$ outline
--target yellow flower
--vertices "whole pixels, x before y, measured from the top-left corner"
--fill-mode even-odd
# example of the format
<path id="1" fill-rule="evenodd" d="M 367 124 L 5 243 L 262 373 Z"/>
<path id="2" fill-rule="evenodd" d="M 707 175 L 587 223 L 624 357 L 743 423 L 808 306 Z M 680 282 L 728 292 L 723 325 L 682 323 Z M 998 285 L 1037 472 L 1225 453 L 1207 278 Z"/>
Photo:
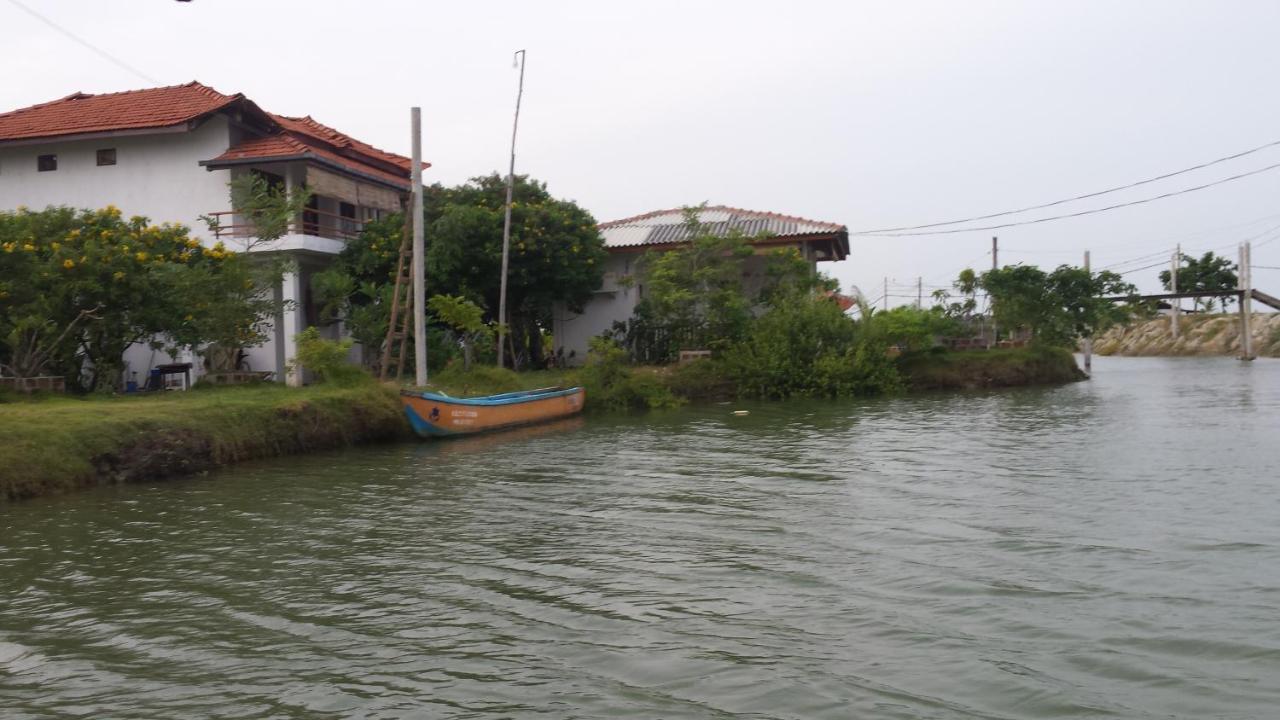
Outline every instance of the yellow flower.
<path id="1" fill-rule="evenodd" d="M 61 244 L 55 241 L 50 244 L 52 245 L 51 246 L 52 250 L 57 251 L 61 248 Z"/>
<path id="2" fill-rule="evenodd" d="M 80 229 L 73 229 L 68 233 L 67 238 L 69 240 L 74 240 L 80 236 Z"/>
<path id="3" fill-rule="evenodd" d="M 15 246 L 14 242 L 7 242 L 0 246 L 4 252 L 8 253 L 12 253 Z"/>
<path id="4" fill-rule="evenodd" d="M 69 259 L 64 260 L 62 264 L 64 268 L 69 269 L 74 268 L 76 263 L 72 259 L 68 258 Z"/>
<path id="5" fill-rule="evenodd" d="M 145 262 L 149 257 L 148 253 L 139 251 L 141 252 L 136 253 L 135 257 L 138 262 Z"/>
<path id="6" fill-rule="evenodd" d="M 119 208 L 112 204 L 108 204 L 104 210 L 106 215 L 113 217 L 118 217 L 122 214 Z"/>
<path id="7" fill-rule="evenodd" d="M 23 250 L 29 252 L 34 252 L 35 248 L 31 243 L 27 243 L 23 245 Z"/>
<path id="8" fill-rule="evenodd" d="M 193 320 L 193 316 L 192 314 L 189 314 L 185 315 L 184 320 L 189 321 Z"/>
<path id="9" fill-rule="evenodd" d="M 124 279 L 125 273 L 121 271 L 116 271 L 113 275 L 113 279 L 117 281 Z"/>

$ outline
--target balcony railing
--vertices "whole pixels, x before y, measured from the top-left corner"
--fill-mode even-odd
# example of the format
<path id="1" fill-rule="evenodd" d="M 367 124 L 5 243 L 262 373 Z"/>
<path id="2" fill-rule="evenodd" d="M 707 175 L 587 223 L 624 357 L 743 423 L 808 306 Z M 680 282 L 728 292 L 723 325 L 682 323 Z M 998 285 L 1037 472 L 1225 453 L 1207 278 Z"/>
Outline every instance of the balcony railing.
<path id="1" fill-rule="evenodd" d="M 324 211 L 308 209 L 288 224 L 286 232 L 346 241 L 357 238 L 368 221 Z M 233 211 L 210 212 L 208 216 L 215 219 L 214 237 L 218 239 L 250 239 L 258 236 L 258 225 L 253 223 L 247 212 Z"/>

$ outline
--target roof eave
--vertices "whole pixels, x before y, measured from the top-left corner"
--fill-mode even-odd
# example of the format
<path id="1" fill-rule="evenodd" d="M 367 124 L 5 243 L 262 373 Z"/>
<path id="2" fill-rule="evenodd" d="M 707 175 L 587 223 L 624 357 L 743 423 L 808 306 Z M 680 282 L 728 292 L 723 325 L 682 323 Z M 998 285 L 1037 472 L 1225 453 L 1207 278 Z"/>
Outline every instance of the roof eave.
<path id="1" fill-rule="evenodd" d="M 411 189 L 411 180 L 406 179 L 403 185 L 372 175 L 360 172 L 328 159 L 309 152 L 283 156 L 255 157 L 239 158 L 223 160 L 212 159 L 199 161 L 199 165 L 203 166 L 208 170 L 224 169 L 266 163 L 299 161 L 312 162 L 330 169 L 373 183 L 403 192 Z"/>

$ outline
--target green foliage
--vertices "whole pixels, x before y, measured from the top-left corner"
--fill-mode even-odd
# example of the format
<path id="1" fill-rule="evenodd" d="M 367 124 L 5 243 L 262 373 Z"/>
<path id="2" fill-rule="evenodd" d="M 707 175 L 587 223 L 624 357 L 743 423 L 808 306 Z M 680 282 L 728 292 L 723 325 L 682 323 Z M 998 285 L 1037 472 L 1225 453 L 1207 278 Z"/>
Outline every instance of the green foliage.
<path id="1" fill-rule="evenodd" d="M 282 183 L 271 183 L 262 173 L 251 171 L 228 182 L 234 212 L 250 226 L 247 232 L 237 234 L 244 242 L 244 250 L 252 249 L 256 245 L 273 242 L 287 234 L 290 226 L 306 208 L 313 193 L 304 188 L 289 193 Z M 219 217 L 203 215 L 199 217 L 208 227 L 210 232 L 216 234 L 222 225 Z"/>
<path id="2" fill-rule="evenodd" d="M 432 376 L 429 384 L 431 388 L 443 391 L 456 397 L 464 397 L 505 393 L 529 388 L 522 375 L 510 369 L 493 366 L 476 366 L 466 369 L 456 363 L 452 363 Z"/>
<path id="3" fill-rule="evenodd" d="M 371 380 L 370 376 L 361 368 L 349 362 L 348 355 L 354 343 L 348 338 L 333 340 L 322 338 L 315 327 L 310 327 L 295 336 L 297 348 L 294 363 L 316 374 L 322 382 L 342 386 L 350 386 Z"/>
<path id="4" fill-rule="evenodd" d="M 551 197 L 544 184 L 518 175 L 513 198 L 508 297 L 508 322 L 518 354 L 536 367 L 543 359 L 543 329 L 550 326 L 552 304 L 559 301 L 578 311 L 600 285 L 606 252 L 592 216 L 572 202 Z M 496 320 L 499 290 L 505 183 L 496 173 L 455 187 L 431 186 L 426 196 L 427 283 L 432 292 L 467 299 L 482 309 L 484 320 Z M 403 217 L 394 216 L 366 225 L 359 238 L 351 240 L 331 269 L 314 277 L 313 286 L 330 315 L 343 315 L 353 335 L 367 347 L 380 347 L 386 334 L 391 294 L 403 229 Z M 482 357 L 486 351 L 477 341 L 476 354 Z"/>
<path id="5" fill-rule="evenodd" d="M 876 326 L 876 332 L 890 343 L 910 351 L 927 349 L 933 346 L 936 338 L 958 334 L 962 328 L 960 322 L 947 314 L 943 308 L 938 307 L 923 309 L 910 306 L 900 306 L 887 311 L 871 313 L 867 320 Z"/>
<path id="6" fill-rule="evenodd" d="M 216 387 L 201 391 L 104 396 L 96 394 L 82 397 L 55 396 L 5 405 L 0 414 L 0 433 L 7 439 L 0 447 L 0 502 L 110 483 L 155 481 L 164 477 L 204 471 L 244 460 L 335 448 L 362 442 L 408 436 L 410 432 L 396 393 L 374 383 L 347 388 L 324 385 L 296 389 L 269 383 L 255 386 Z"/>
<path id="7" fill-rule="evenodd" d="M 1207 252 L 1199 259 L 1182 253 L 1177 273 L 1177 287 L 1179 292 L 1199 292 L 1232 291 L 1237 290 L 1239 286 L 1236 264 L 1211 252 Z M 1194 298 L 1194 307 L 1211 313 L 1214 308 L 1214 298 Z M 1170 270 L 1164 270 L 1159 275 L 1160 282 L 1166 290 L 1172 290 L 1172 276 Z M 1221 303 L 1221 307 L 1225 310 L 1233 298 L 1227 294 L 1217 298 Z"/>
<path id="8" fill-rule="evenodd" d="M 1124 281 L 1120 275 L 1107 271 L 1092 274 L 1082 268 L 1063 265 L 1048 274 L 1036 266 L 1015 265 L 984 272 L 977 281 L 978 286 L 989 294 L 996 320 L 1003 328 L 1029 328 L 1036 343 L 1060 347 L 1074 347 L 1079 338 L 1094 335 L 1109 326 L 1127 319 L 1130 310 L 1102 298 L 1132 294 L 1137 291 L 1133 285 Z"/>
<path id="9" fill-rule="evenodd" d="M 677 406 L 680 401 L 656 374 L 634 371 L 626 365 L 628 353 L 614 341 L 602 338 L 593 338 L 591 344 L 586 365 L 579 371 L 579 379 L 586 392 L 587 407 L 594 411 L 629 411 L 665 408 Z"/>
<path id="10" fill-rule="evenodd" d="M 471 370 L 474 345 L 491 342 L 493 334 L 491 326 L 483 320 L 483 310 L 476 304 L 460 296 L 444 295 L 434 295 L 428 302 L 428 309 L 450 328 L 463 350 L 464 370 Z"/>
<path id="11" fill-rule="evenodd" d="M 122 218 L 119 210 L 112 206 L 94 212 L 52 207 L 42 211 L 0 212 L 0 342 L 0 361 L 10 373 L 58 372 L 75 382 L 87 377 L 86 388 L 113 389 L 120 384 L 124 350 L 138 341 L 176 348 L 233 340 L 247 344 L 261 342 L 266 321 L 273 314 L 277 304 L 257 291 L 263 274 L 248 259 L 229 251 L 220 243 L 206 249 L 180 225 L 151 226 L 145 217 Z"/>
<path id="12" fill-rule="evenodd" d="M 681 248 L 645 254 L 640 263 L 646 292 L 631 322 L 614 329 L 613 336 L 623 338 L 633 354 L 648 362 L 671 363 L 682 349 L 722 349 L 747 336 L 755 311 L 815 289 L 834 289 L 834 282 L 815 274 L 795 247 L 757 253 L 750 237 L 736 229 L 721 235 L 699 222 L 699 207 L 685 207 L 684 214 L 689 241 Z M 747 282 L 748 271 L 757 272 L 762 279 L 758 286 Z"/>
<path id="13" fill-rule="evenodd" d="M 826 297 L 797 294 L 777 304 L 752 324 L 748 336 L 725 351 L 722 356 L 727 372 L 744 395 L 771 398 L 802 396 L 832 397 L 879 394 L 897 389 L 899 384 L 893 363 L 887 354 L 887 342 L 869 322 L 856 323 Z"/>
<path id="14" fill-rule="evenodd" d="M 898 363 L 901 375 L 907 386 L 914 390 L 949 389 L 969 389 L 1067 383 L 1085 378 L 1069 349 L 1043 346 L 956 352 L 935 348 L 931 351 L 912 353 L 902 356 Z"/>
<path id="15" fill-rule="evenodd" d="M 736 386 L 724 362 L 713 358 L 702 358 L 673 367 L 666 374 L 665 378 L 667 386 L 678 397 L 690 400 L 712 400 L 731 399 L 738 394 Z"/>

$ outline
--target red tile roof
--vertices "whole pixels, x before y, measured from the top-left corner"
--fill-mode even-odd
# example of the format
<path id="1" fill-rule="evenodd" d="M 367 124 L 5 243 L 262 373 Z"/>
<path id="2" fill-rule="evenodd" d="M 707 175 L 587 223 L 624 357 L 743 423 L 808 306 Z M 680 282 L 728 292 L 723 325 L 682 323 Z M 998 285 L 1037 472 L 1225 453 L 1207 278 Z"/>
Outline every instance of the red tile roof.
<path id="1" fill-rule="evenodd" d="M 404 158 L 403 169 L 391 172 L 381 163 L 372 163 L 334 151 L 323 142 L 291 132 L 282 130 L 270 135 L 243 141 L 217 157 L 201 163 L 213 167 L 223 166 L 256 160 L 309 159 L 402 188 L 408 189 L 410 184 L 409 171 L 410 159 Z"/>
<path id="2" fill-rule="evenodd" d="M 0 141 L 63 136 L 99 132 L 172 127 L 203 117 L 244 99 L 244 95 L 226 95 L 195 81 L 181 85 L 96 95 L 77 92 L 61 99 L 0 114 Z"/>
<path id="3" fill-rule="evenodd" d="M 227 95 L 194 81 L 181 85 L 96 95 L 76 93 L 58 100 L 0 114 L 0 142 L 128 130 L 159 129 L 180 126 L 241 102 L 270 133 L 242 142 L 204 164 L 213 166 L 247 160 L 292 157 L 312 159 L 402 187 L 408 187 L 411 162 L 409 158 L 375 148 L 309 117 L 292 117 L 265 113 L 241 94 Z"/>

